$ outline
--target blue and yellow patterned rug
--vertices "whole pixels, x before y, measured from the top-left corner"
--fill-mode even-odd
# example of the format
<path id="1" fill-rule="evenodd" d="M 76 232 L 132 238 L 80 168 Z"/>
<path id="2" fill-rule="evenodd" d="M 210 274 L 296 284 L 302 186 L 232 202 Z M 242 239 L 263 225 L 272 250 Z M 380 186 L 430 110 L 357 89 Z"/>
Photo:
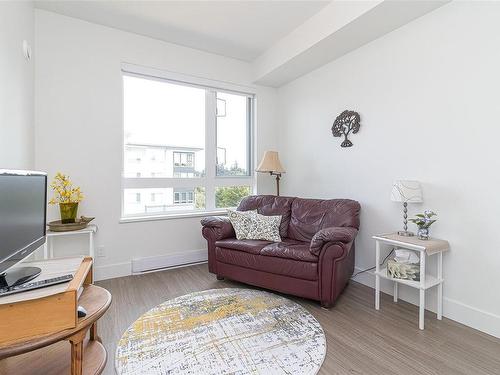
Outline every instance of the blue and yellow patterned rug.
<path id="1" fill-rule="evenodd" d="M 240 375 L 253 374 L 290 374 L 295 375 L 316 374 L 319 370 L 326 354 L 326 339 L 322 328 L 316 319 L 297 303 L 271 293 L 247 289 L 213 289 L 182 296 L 158 305 L 143 315 L 130 326 L 119 341 L 116 353 L 115 366 L 118 374 L 236 374 Z"/>

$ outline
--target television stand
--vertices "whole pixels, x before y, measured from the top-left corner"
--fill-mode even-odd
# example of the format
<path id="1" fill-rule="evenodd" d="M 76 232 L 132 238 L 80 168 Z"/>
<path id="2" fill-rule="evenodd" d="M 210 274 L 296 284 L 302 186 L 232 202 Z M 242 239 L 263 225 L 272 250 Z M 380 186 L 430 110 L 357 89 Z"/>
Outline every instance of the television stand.
<path id="1" fill-rule="evenodd" d="M 32 375 L 37 374 L 96 375 L 103 372 L 107 357 L 106 351 L 97 334 L 97 322 L 107 310 L 111 302 L 111 296 L 108 291 L 93 284 L 92 271 L 92 257 L 77 257 L 75 258 L 63 258 L 36 262 L 42 269 L 42 276 L 51 277 L 71 272 L 75 275 L 70 282 L 16 294 L 0 297 L 0 374 Z M 80 304 L 87 312 L 86 317 L 79 317 L 76 310 Z"/>
<path id="2" fill-rule="evenodd" d="M 32 280 L 38 276 L 39 276 L 41 272 L 41 268 L 37 267 L 17 267 L 9 269 L 6 273 L 0 274 L 0 288 L 10 287 L 22 284 Z"/>

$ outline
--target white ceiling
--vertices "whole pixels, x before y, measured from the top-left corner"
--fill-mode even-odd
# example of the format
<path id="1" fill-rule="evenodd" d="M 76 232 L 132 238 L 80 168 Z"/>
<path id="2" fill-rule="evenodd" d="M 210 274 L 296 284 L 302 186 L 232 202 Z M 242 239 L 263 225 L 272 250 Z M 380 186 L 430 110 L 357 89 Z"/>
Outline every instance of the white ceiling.
<path id="1" fill-rule="evenodd" d="M 99 1 L 36 1 L 35 7 L 103 25 L 222 55 L 248 61 L 252 61 L 312 16 L 322 10 L 331 1 L 112 1 L 103 0 Z"/>

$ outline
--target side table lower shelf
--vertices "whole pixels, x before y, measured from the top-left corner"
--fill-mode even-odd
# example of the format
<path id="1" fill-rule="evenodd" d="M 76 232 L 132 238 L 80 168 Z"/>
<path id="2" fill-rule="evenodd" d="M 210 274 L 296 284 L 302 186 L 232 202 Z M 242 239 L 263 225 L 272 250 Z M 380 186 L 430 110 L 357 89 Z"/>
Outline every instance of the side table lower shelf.
<path id="1" fill-rule="evenodd" d="M 404 279 L 398 279 L 388 276 L 387 268 L 382 268 L 379 272 L 375 272 L 375 274 L 385 279 L 404 285 L 419 289 L 423 289 L 426 290 L 435 286 L 443 282 L 443 279 L 438 279 L 437 277 L 430 275 L 426 275 L 425 279 L 425 283 L 423 287 L 421 286 L 419 281 L 408 280 Z"/>
<path id="2" fill-rule="evenodd" d="M 0 362 L 0 374 L 7 374 L 26 375 L 41 374 L 48 375 L 67 374 L 71 374 L 71 346 L 67 341 L 62 341 L 52 345 L 27 353 L 5 359 Z M 107 358 L 107 354 L 105 348 L 99 341 L 86 339 L 83 346 L 84 355 L 82 372 L 84 375 L 99 374 L 103 371 Z"/>

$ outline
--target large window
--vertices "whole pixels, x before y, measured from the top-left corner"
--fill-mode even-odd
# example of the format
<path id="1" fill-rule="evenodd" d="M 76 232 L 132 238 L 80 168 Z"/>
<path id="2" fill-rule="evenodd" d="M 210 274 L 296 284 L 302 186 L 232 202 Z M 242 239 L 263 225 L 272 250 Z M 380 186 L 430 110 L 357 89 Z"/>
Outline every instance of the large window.
<path id="1" fill-rule="evenodd" d="M 123 181 L 123 217 L 148 216 L 205 211 L 237 206 L 242 198 L 252 193 L 254 184 L 251 161 L 253 95 L 236 92 L 138 74 L 123 72 L 124 100 L 124 158 Z"/>

